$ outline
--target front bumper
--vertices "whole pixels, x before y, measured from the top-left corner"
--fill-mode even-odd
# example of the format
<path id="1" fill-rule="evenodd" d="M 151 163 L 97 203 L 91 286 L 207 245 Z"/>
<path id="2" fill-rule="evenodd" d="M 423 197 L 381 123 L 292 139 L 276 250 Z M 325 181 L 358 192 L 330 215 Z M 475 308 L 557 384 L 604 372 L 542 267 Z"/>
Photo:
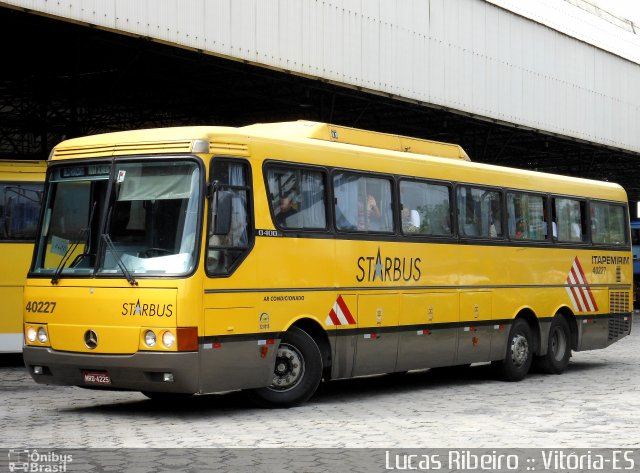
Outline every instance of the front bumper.
<path id="1" fill-rule="evenodd" d="M 26 346 L 23 353 L 24 361 L 31 376 L 37 383 L 104 389 L 182 393 L 197 393 L 199 389 L 199 352 L 174 352 L 168 353 L 146 352 L 138 352 L 131 355 L 104 355 L 61 352 L 45 347 L 32 347 Z M 84 384 L 83 371 L 107 371 L 112 382 L 108 385 L 100 385 Z M 174 376 L 172 382 L 163 381 L 164 373 L 170 373 Z M 42 367 L 42 374 L 34 374 L 34 366 Z"/>

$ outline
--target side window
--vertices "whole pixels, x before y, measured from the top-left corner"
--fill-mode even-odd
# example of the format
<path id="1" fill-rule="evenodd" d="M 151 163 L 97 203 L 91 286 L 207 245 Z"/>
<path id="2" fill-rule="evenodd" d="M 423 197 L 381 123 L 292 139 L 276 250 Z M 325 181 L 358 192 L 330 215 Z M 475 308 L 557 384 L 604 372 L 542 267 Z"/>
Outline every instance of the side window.
<path id="1" fill-rule="evenodd" d="M 286 166 L 269 166 L 267 174 L 269 201 L 276 225 L 281 228 L 288 229 L 326 229 L 325 196 L 325 176 L 322 172 Z"/>
<path id="2" fill-rule="evenodd" d="M 386 179 L 364 176 L 353 173 L 336 173 L 333 179 L 335 202 L 335 216 L 337 229 L 341 231 L 374 232 L 393 232 L 393 222 L 391 182 Z"/>
<path id="3" fill-rule="evenodd" d="M 553 219 L 554 226 L 557 228 L 557 239 L 561 242 L 585 242 L 587 238 L 587 228 L 585 222 L 585 202 L 573 199 L 565 198 L 555 198 L 553 209 L 554 214 Z M 554 235 L 556 231 L 554 228 Z"/>
<path id="4" fill-rule="evenodd" d="M 490 190 L 466 186 L 460 186 L 457 190 L 458 220 L 459 234 L 463 237 L 503 238 L 501 200 L 499 191 Z"/>
<path id="5" fill-rule="evenodd" d="M 250 225 L 250 190 L 248 166 L 243 162 L 214 158 L 212 165 L 212 177 L 213 191 L 210 198 L 210 210 L 208 236 L 208 246 L 206 262 L 207 273 L 215 275 L 229 274 L 248 250 L 253 237 Z"/>
<path id="6" fill-rule="evenodd" d="M 410 181 L 401 181 L 400 190 L 402 233 L 412 235 L 429 235 L 444 236 L 451 235 L 450 191 L 448 186 L 444 185 Z"/>
<path id="7" fill-rule="evenodd" d="M 590 218 L 592 242 L 598 244 L 624 245 L 627 243 L 626 234 L 626 211 L 625 207 L 621 205 L 591 202 Z"/>
<path id="8" fill-rule="evenodd" d="M 546 203 L 546 199 L 542 196 L 510 191 L 507 195 L 507 214 L 508 232 L 509 238 L 516 240 L 522 240 L 543 241 L 551 238 L 548 232 L 548 223 L 545 215 Z"/>
<path id="9" fill-rule="evenodd" d="M 34 240 L 36 232 L 43 193 L 43 184 L 29 183 L 4 183 L 0 185 L 0 240 Z"/>

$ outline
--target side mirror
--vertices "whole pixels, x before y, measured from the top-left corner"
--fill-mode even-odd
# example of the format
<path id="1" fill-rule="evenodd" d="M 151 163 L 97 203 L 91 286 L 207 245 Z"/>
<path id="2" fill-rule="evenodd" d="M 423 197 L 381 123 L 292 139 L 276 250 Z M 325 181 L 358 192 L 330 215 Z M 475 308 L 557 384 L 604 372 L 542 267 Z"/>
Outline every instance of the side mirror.
<path id="1" fill-rule="evenodd" d="M 213 195 L 212 204 L 214 206 L 213 215 L 213 229 L 212 234 L 217 235 L 227 235 L 229 232 L 231 227 L 232 205 L 233 193 L 230 191 L 217 190 Z"/>

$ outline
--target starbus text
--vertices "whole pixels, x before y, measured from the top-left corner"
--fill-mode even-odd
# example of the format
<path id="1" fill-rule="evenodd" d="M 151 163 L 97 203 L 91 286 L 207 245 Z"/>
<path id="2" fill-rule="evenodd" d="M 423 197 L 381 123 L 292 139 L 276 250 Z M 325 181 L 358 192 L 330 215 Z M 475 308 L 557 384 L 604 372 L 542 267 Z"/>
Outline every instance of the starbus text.
<path id="1" fill-rule="evenodd" d="M 421 260 L 419 257 L 415 258 L 409 258 L 389 257 L 381 258 L 379 251 L 377 257 L 366 257 L 362 256 L 358 258 L 357 264 L 359 272 L 356 276 L 356 281 L 361 282 L 365 281 L 374 282 L 378 280 L 382 282 L 391 281 L 395 282 L 400 281 L 419 281 L 421 276 L 421 271 L 420 266 Z"/>

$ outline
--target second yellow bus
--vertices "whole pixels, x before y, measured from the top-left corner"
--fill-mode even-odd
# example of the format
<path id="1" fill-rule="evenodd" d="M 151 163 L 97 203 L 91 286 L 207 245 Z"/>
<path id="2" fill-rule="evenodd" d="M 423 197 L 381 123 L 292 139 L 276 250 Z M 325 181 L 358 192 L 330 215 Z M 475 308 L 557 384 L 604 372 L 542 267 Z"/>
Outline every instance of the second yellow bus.
<path id="1" fill-rule="evenodd" d="M 0 160 L 0 335 L 0 353 L 18 353 L 22 351 L 23 341 L 22 314 L 22 293 L 33 251 L 33 240 L 36 234 L 46 168 L 46 162 L 36 161 Z"/>

